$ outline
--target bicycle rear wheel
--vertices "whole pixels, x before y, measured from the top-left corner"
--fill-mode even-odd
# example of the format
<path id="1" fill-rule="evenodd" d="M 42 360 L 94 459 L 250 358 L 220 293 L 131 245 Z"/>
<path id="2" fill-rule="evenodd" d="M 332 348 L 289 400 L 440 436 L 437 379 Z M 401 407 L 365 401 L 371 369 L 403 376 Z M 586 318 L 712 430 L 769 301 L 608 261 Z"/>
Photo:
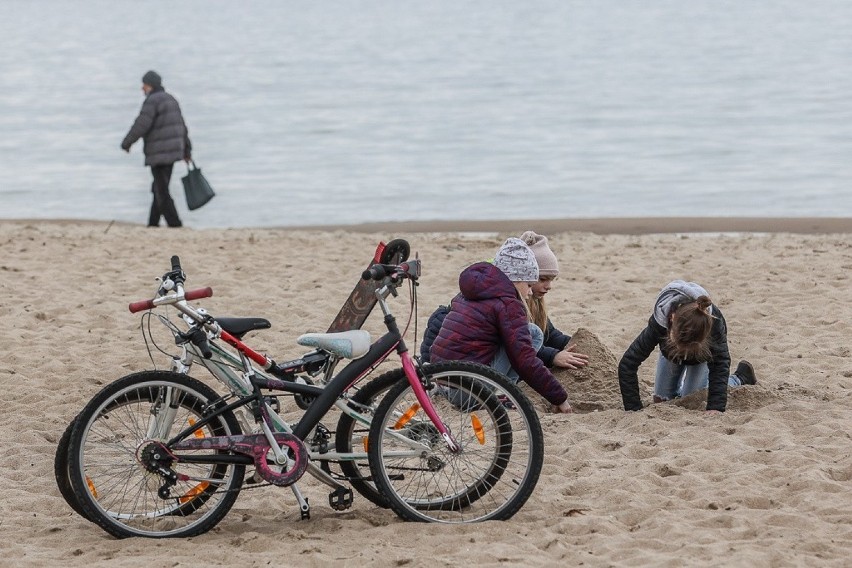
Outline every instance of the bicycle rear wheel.
<path id="1" fill-rule="evenodd" d="M 395 385 L 406 379 L 402 369 L 395 369 L 366 382 L 350 400 L 349 404 L 360 413 L 372 417 L 383 396 Z M 356 491 L 374 504 L 383 508 L 389 508 L 387 500 L 374 484 L 370 470 L 368 458 L 365 454 L 364 459 L 344 460 L 339 464 L 344 476 Z M 360 423 L 347 414 L 342 414 L 337 424 L 335 438 L 335 447 L 338 453 L 347 454 L 359 451 L 367 453 L 370 425 Z"/>
<path id="2" fill-rule="evenodd" d="M 406 520 L 455 523 L 508 519 L 522 507 L 536 486 L 543 463 L 543 436 L 539 419 L 532 405 L 518 387 L 488 367 L 468 362 L 446 362 L 422 367 L 420 373 L 432 404 L 460 447 L 459 451 L 452 453 L 437 429 L 423 411 L 407 381 L 392 388 L 377 409 L 370 431 L 369 454 L 373 481 L 397 514 Z"/>
<path id="3" fill-rule="evenodd" d="M 191 463 L 174 458 L 163 444 L 185 428 L 193 426 L 211 413 L 213 401 L 219 398 L 217 393 L 201 382 L 185 375 L 163 371 L 146 371 L 127 376 L 107 386 L 90 401 L 77 418 L 68 445 L 69 480 L 78 503 L 86 517 L 114 536 L 183 537 L 198 535 L 215 526 L 228 512 L 237 498 L 245 472 L 245 465 L 237 463 Z M 229 411 L 218 415 L 190 436 L 203 437 L 241 434 L 239 424 L 233 413 Z M 177 473 L 177 480 L 167 484 L 163 472 L 155 472 L 144 466 L 141 457 L 152 450 L 163 455 L 162 468 Z M 210 456 L 227 452 L 206 450 L 195 454 Z"/>

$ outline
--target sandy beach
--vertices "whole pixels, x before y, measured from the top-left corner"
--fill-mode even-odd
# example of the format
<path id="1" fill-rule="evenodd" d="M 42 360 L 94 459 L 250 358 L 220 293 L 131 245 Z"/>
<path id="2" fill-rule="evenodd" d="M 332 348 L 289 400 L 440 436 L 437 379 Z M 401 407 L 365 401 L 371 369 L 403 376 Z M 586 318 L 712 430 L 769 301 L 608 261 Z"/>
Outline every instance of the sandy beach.
<path id="1" fill-rule="evenodd" d="M 0 384 L 7 407 L 0 417 L 0 444 L 7 453 L 0 467 L 0 565 L 31 566 L 418 566 L 850 566 L 852 545 L 852 304 L 849 300 L 852 265 L 852 220 L 689 220 L 682 222 L 624 220 L 476 222 L 467 226 L 423 223 L 334 228 L 169 230 L 103 222 L 0 220 Z M 562 271 L 547 299 L 552 321 L 567 334 L 586 329 L 616 361 L 647 321 L 657 291 L 677 277 L 702 283 L 726 316 L 732 360 L 749 359 L 757 370 L 759 385 L 730 389 L 727 413 L 706 415 L 700 398 L 653 405 L 640 412 L 623 412 L 615 376 L 599 372 L 568 382 L 570 398 L 584 403 L 574 415 L 541 414 L 547 452 L 541 480 L 527 505 L 512 520 L 454 527 L 409 523 L 359 497 L 347 512 L 328 508 L 326 487 L 306 476 L 300 484 L 313 505 L 312 518 L 301 522 L 291 491 L 269 487 L 243 492 L 228 516 L 207 535 L 177 540 L 116 539 L 74 513 L 60 496 L 53 477 L 53 457 L 59 437 L 69 421 L 100 388 L 123 375 L 152 367 L 140 331 L 140 318 L 127 310 L 128 302 L 151 297 L 171 255 L 180 255 L 190 288 L 212 286 L 215 296 L 198 303 L 218 315 L 267 317 L 274 327 L 249 336 L 250 345 L 283 359 L 303 353 L 294 340 L 304 332 L 326 330 L 380 241 L 405 237 L 423 261 L 417 329 L 422 333 L 430 311 L 456 293 L 458 273 L 468 264 L 491 257 L 503 240 L 528 228 L 548 235 Z M 640 368 L 641 396 L 650 404 L 654 359 Z M 212 378 L 197 370 L 192 374 L 221 391 Z M 375 313 L 365 328 L 380 329 Z M 406 339 L 416 346 L 413 324 Z"/>

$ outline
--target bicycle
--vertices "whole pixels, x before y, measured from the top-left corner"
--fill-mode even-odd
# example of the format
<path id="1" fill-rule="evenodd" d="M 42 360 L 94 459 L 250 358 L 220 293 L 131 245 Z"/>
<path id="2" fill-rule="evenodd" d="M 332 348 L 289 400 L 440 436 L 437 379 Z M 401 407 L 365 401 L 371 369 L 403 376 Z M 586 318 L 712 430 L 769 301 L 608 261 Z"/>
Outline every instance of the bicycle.
<path id="1" fill-rule="evenodd" d="M 374 291 L 361 278 L 328 328 L 328 333 L 358 329 L 363 325 L 377 302 Z M 77 416 L 68 425 L 59 440 L 54 459 L 54 475 L 61 495 L 73 510 L 84 517 L 88 517 L 80 506 L 71 486 L 68 471 L 68 444 Z M 360 461 L 345 461 L 338 464 L 341 469 L 339 476 L 346 479 L 358 493 L 377 505 L 387 509 L 388 503 L 371 482 L 366 457 Z M 298 377 L 301 382 L 325 384 L 332 378 L 334 369 L 341 359 L 330 352 L 314 350 L 304 356 L 310 363 Z M 381 394 L 387 391 L 393 382 L 398 379 L 386 374 L 361 386 L 355 386 L 356 393 L 351 398 L 352 403 L 368 406 L 373 405 Z M 386 243 L 380 242 L 368 267 L 376 263 L 398 263 L 406 261 L 410 253 L 410 245 L 403 239 L 394 239 Z M 350 438 L 366 432 L 369 427 L 358 429 L 358 423 L 347 414 L 343 414 L 339 420 L 335 442 L 337 449 L 344 448 L 351 452 L 352 444 Z M 189 374 L 193 358 L 189 357 L 184 347 L 182 355 L 170 356 L 172 371 L 184 374 Z M 153 364 L 151 345 L 156 343 L 149 326 L 141 329 Z M 255 330 L 270 327 L 270 323 L 260 318 L 253 318 Z M 306 396 L 295 394 L 294 398 L 301 409 L 307 409 Z M 330 460 L 321 461 L 321 467 L 331 475 Z M 231 320 L 228 318 L 220 318 L 220 322 Z M 231 332 L 236 334 L 235 328 L 230 328 Z M 162 323 L 167 321 L 160 316 Z M 203 292 L 200 290 L 189 295 Z"/>
<path id="2" fill-rule="evenodd" d="M 200 534 L 215 526 L 230 510 L 243 486 L 247 466 L 269 485 L 291 487 L 305 519 L 311 509 L 295 483 L 307 472 L 332 488 L 328 503 L 336 510 L 352 506 L 352 491 L 317 463 L 339 462 L 356 468 L 368 456 L 373 482 L 395 512 L 406 519 L 457 522 L 509 518 L 523 506 L 537 483 L 543 458 L 543 437 L 535 410 L 517 387 L 486 367 L 466 362 L 419 366 L 410 356 L 386 300 L 405 281 L 409 282 L 414 313 L 420 260 L 393 265 L 376 264 L 362 277 L 382 281 L 374 291 L 388 332 L 371 344 L 367 331 L 303 335 L 298 343 L 316 348 L 315 356 L 280 364 L 245 345 L 238 336 L 269 324 L 258 318 L 216 318 L 186 302 L 211 295 L 212 290 L 183 291 L 184 276 L 177 257 L 172 258 L 172 270 L 165 275 L 156 299 L 131 304 L 131 312 L 167 305 L 176 307 L 189 329 L 171 329 L 184 351 L 175 368 L 187 371 L 194 361 L 202 364 L 230 390 L 222 396 L 200 381 L 177 371 L 146 371 L 129 375 L 102 389 L 76 417 L 68 441 L 68 480 L 82 515 L 115 536 L 182 537 Z M 349 389 L 396 350 L 403 367 L 376 378 L 373 393 L 395 392 L 392 402 L 375 407 L 349 395 Z M 329 445 L 330 433 L 319 422 L 335 406 L 353 424 L 370 425 L 369 435 L 363 439 L 364 450 L 354 451 L 354 427 L 338 428 L 334 452 Z M 327 366 L 330 357 L 353 359 L 322 387 L 298 382 L 296 375 L 314 365 Z M 301 418 L 291 426 L 277 413 L 277 398 L 262 390 L 297 394 L 310 399 Z M 472 404 L 465 408 L 448 403 L 447 388 L 466 392 Z M 429 494 L 408 495 L 405 481 L 417 478 L 430 484 Z M 246 411 L 255 421 L 254 433 L 244 434 L 235 411 Z M 399 405 L 410 395 L 412 401 L 406 409 Z M 220 342 L 235 349 L 235 357 Z M 372 480 L 358 475 L 365 484 Z"/>

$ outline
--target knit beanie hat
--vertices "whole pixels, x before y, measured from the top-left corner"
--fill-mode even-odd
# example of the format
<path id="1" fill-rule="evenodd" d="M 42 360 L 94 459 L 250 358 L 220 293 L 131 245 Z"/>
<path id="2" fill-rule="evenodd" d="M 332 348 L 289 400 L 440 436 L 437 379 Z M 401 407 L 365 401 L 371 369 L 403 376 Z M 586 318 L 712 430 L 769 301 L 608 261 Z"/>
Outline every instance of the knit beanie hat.
<path id="1" fill-rule="evenodd" d="M 152 70 L 150 70 L 144 74 L 142 78 L 142 82 L 152 87 L 158 87 L 162 86 L 162 79 L 160 75 Z"/>
<path id="2" fill-rule="evenodd" d="M 497 252 L 494 259 L 494 265 L 502 271 L 512 282 L 536 282 L 539 278 L 539 270 L 534 253 L 523 241 L 517 238 L 508 238 Z"/>
<path id="3" fill-rule="evenodd" d="M 521 235 L 520 239 L 526 243 L 534 253 L 539 269 L 540 276 L 558 276 L 559 271 L 557 259 L 555 255 L 551 250 L 549 246 L 547 237 L 542 235 L 537 234 L 533 231 L 526 231 Z"/>

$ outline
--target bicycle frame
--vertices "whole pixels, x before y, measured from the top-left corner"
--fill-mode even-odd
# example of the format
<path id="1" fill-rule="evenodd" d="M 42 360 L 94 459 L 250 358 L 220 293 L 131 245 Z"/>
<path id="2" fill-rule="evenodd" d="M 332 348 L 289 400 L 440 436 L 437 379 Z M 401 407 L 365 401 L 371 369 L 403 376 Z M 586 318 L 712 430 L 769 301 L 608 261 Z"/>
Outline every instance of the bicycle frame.
<path id="1" fill-rule="evenodd" d="M 209 338 L 210 357 L 205 358 L 194 343 L 184 343 L 184 355 L 173 363 L 174 370 L 187 373 L 194 360 L 200 362 L 238 398 L 228 405 L 216 408 L 212 413 L 176 435 L 165 444 L 170 447 L 182 440 L 188 439 L 219 414 L 255 403 L 255 417 L 278 465 L 294 468 L 294 459 L 288 458 L 285 448 L 294 448 L 277 433 L 291 434 L 305 443 L 331 408 L 335 406 L 361 424 L 369 425 L 372 418 L 347 404 L 346 391 L 380 364 L 395 350 L 400 357 L 405 375 L 424 411 L 442 436 L 451 452 L 458 451 L 458 446 L 446 426 L 437 415 L 419 377 L 414 363 L 386 301 L 387 295 L 396 292 L 387 281 L 375 293 L 389 331 L 372 344 L 366 355 L 354 360 L 331 378 L 337 360 L 329 359 L 326 368 L 327 383 L 321 387 L 273 377 L 267 373 L 273 368 L 277 374 L 299 372 L 304 364 L 303 358 L 278 366 L 269 358 L 253 350 L 239 339 L 223 329 L 202 310 L 196 310 L 180 299 L 184 294 L 182 284 L 177 284 L 174 305 L 187 321 L 203 327 Z M 265 399 L 261 389 L 306 395 L 315 397 L 293 429 Z M 368 457 L 366 452 L 334 453 L 313 451 L 309 449 L 307 469 L 314 477 L 336 490 L 345 489 L 337 480 L 314 464 L 312 460 L 362 460 Z M 224 462 L 253 463 L 248 455 L 209 454 L 181 457 L 188 462 L 219 463 Z M 391 432 L 405 442 L 414 454 L 426 449 L 422 444 Z M 219 338 L 238 352 L 239 360 L 216 343 Z M 303 511 L 307 511 L 307 504 L 292 486 Z M 293 483 L 276 478 L 273 483 L 282 485 Z M 238 366 L 243 370 L 242 378 L 232 368 Z"/>

